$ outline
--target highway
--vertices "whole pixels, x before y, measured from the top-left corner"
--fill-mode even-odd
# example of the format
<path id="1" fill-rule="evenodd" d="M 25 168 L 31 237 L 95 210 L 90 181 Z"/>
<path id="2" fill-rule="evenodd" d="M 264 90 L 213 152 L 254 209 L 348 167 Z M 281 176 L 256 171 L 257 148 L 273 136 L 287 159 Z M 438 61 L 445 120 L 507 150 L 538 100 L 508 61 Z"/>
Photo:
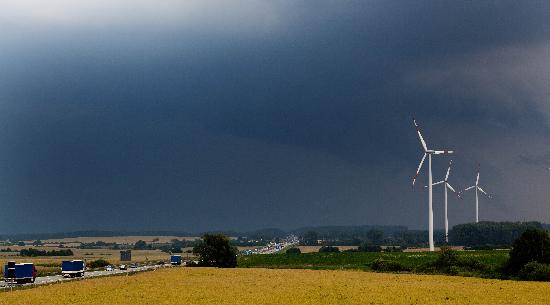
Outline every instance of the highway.
<path id="1" fill-rule="evenodd" d="M 122 274 L 132 272 L 137 272 L 153 270 L 161 268 L 166 268 L 173 267 L 169 264 L 164 265 L 154 265 L 142 266 L 134 268 L 129 268 L 126 270 L 115 269 L 112 271 L 107 271 L 103 270 L 97 271 L 87 271 L 84 275 L 83 279 L 101 276 L 107 276 L 111 275 Z M 13 287 L 25 286 L 40 285 L 49 284 L 59 282 L 75 280 L 82 279 L 78 277 L 74 278 L 64 277 L 60 275 L 54 275 L 39 277 L 37 277 L 34 283 L 23 284 L 13 285 Z M 10 286 L 2 280 L 0 283 L 0 289 L 6 289 Z"/>

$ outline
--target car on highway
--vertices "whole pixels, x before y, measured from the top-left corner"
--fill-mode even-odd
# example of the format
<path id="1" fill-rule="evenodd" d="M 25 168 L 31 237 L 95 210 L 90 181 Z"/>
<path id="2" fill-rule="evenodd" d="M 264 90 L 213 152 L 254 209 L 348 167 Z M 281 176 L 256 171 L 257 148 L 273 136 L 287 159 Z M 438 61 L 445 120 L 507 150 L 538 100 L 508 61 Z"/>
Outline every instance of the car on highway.
<path id="1" fill-rule="evenodd" d="M 113 266 L 109 265 L 107 266 L 106 266 L 105 270 L 111 272 L 109 271 L 113 271 L 114 267 L 113 269 Z"/>
<path id="2" fill-rule="evenodd" d="M 125 264 L 121 264 L 119 267 L 120 270 L 127 270 L 127 266 Z"/>
<path id="3" fill-rule="evenodd" d="M 133 268 L 137 268 L 138 266 L 138 265 L 134 263 L 129 266 L 129 267 L 133 269 Z"/>

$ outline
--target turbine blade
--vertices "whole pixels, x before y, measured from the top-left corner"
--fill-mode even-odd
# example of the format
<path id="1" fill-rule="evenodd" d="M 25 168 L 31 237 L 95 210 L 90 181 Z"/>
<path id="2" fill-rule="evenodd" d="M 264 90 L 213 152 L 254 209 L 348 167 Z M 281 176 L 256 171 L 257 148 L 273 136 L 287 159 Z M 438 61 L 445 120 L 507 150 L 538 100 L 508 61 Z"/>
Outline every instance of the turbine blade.
<path id="1" fill-rule="evenodd" d="M 479 186 L 477 187 L 479 191 L 480 191 L 484 194 L 489 198 L 491 198 L 493 197 L 486 192 L 480 187 Z"/>
<path id="2" fill-rule="evenodd" d="M 462 199 L 461 193 L 456 191 L 449 183 L 446 183 L 446 186 L 454 193 L 455 193 L 458 198 Z"/>
<path id="3" fill-rule="evenodd" d="M 415 119 L 413 119 L 413 122 L 416 128 L 418 136 L 420 140 L 422 146 L 425 152 L 428 150 L 427 145 L 421 133 L 419 125 L 417 124 Z"/>
<path id="4" fill-rule="evenodd" d="M 451 154 L 455 152 L 451 150 L 435 150 L 434 152 L 433 150 L 433 154 L 437 155 L 440 154 Z"/>
<path id="5" fill-rule="evenodd" d="M 467 191 L 476 187 L 475 185 L 473 186 L 469 186 L 471 187 L 466 188 L 458 193 L 459 194 L 459 198 L 461 193 L 462 195 L 462 193 Z"/>
<path id="6" fill-rule="evenodd" d="M 480 171 L 480 164 L 478 164 L 477 174 L 476 183 L 476 187 L 479 183 Z"/>
<path id="7" fill-rule="evenodd" d="M 412 181 L 413 188 L 415 183 L 417 177 L 418 177 L 419 174 L 422 166 L 424 162 L 427 155 L 425 152 L 421 160 L 415 175 L 413 178 L 413 183 Z"/>
<path id="8" fill-rule="evenodd" d="M 451 168 L 452 160 L 450 160 L 449 164 L 445 178 L 445 181 L 448 181 L 448 179 L 450 172 Z"/>
<path id="9" fill-rule="evenodd" d="M 432 186 L 433 186 L 444 183 L 446 181 L 438 181 L 440 182 L 433 183 Z M 429 186 L 427 185 L 423 186 L 426 188 Z"/>
<path id="10" fill-rule="evenodd" d="M 446 183 L 446 185 L 452 192 L 457 193 L 455 189 L 448 183 Z"/>

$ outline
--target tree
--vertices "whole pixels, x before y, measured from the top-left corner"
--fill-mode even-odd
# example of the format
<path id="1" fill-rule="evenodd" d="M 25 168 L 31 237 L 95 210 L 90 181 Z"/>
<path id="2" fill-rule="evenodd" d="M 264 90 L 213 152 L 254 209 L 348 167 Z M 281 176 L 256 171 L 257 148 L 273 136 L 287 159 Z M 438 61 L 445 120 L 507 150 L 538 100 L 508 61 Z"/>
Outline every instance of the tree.
<path id="1" fill-rule="evenodd" d="M 178 247 L 171 246 L 173 247 L 169 248 L 169 251 L 167 252 L 172 253 L 183 253 L 183 252 L 182 248 Z"/>
<path id="2" fill-rule="evenodd" d="M 143 250 L 147 249 L 147 245 L 145 241 L 141 240 L 137 241 L 134 245 L 134 250 Z"/>
<path id="3" fill-rule="evenodd" d="M 313 231 L 309 231 L 305 233 L 303 237 L 303 241 L 304 245 L 309 246 L 314 246 L 318 245 L 318 236 L 317 232 Z"/>
<path id="4" fill-rule="evenodd" d="M 199 256 L 199 266 L 207 266 L 225 268 L 231 268 L 236 267 L 237 263 L 237 257 L 236 259 L 237 252 L 236 248 L 230 244 L 230 240 L 223 234 L 204 234 L 201 240 L 193 249 L 193 253 Z"/>
<path id="5" fill-rule="evenodd" d="M 301 254 L 301 250 L 298 248 L 293 247 L 293 248 L 288 249 L 286 252 L 286 254 Z"/>
<path id="6" fill-rule="evenodd" d="M 484 221 L 477 223 L 472 223 L 456 225 L 449 231 L 449 237 L 452 244 L 474 247 L 489 245 L 496 246 L 509 246 L 522 235 L 522 233 L 529 229 L 537 229 L 542 230 L 543 226 L 537 222 L 497 222 Z"/>
<path id="7" fill-rule="evenodd" d="M 514 241 L 508 262 L 505 267 L 507 273 L 511 275 L 515 275 L 528 263 L 533 261 L 536 262 L 546 264 L 550 263 L 550 237 L 546 231 L 535 229 L 528 229 L 516 240 Z"/>

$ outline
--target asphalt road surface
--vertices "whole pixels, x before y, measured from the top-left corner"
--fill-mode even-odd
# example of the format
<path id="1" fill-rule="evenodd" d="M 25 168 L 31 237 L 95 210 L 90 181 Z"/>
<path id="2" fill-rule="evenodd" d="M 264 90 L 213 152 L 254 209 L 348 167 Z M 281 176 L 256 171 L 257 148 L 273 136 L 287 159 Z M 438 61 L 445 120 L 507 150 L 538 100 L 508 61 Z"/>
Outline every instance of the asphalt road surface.
<path id="1" fill-rule="evenodd" d="M 172 267 L 169 263 L 165 265 L 158 265 L 142 266 L 135 268 L 129 268 L 129 266 L 127 270 L 114 269 L 113 271 L 107 271 L 103 270 L 99 271 L 88 271 L 84 273 L 84 278 L 89 278 L 101 276 L 106 276 L 134 272 L 153 270 L 161 268 L 165 268 Z M 82 279 L 78 277 L 72 278 L 68 277 L 64 277 L 61 275 L 51 275 L 49 276 L 37 277 L 34 283 L 25 284 L 19 285 L 15 285 L 14 287 L 20 286 L 41 285 L 53 283 L 58 282 L 75 280 L 77 279 Z M 0 289 L 5 289 L 9 288 L 8 284 L 1 280 L 0 285 Z"/>

